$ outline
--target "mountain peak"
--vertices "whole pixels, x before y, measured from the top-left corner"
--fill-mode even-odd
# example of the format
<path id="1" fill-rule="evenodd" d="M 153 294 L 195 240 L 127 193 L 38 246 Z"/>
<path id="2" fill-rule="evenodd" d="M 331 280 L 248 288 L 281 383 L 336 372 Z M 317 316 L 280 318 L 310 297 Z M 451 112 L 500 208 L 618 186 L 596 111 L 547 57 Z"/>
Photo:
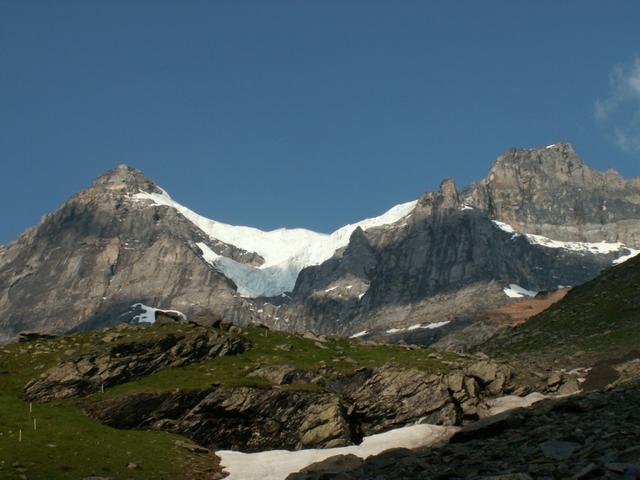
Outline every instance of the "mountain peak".
<path id="1" fill-rule="evenodd" d="M 140 170 L 125 164 L 121 164 L 108 171 L 96 178 L 92 185 L 95 188 L 104 188 L 108 190 L 119 190 L 132 192 L 136 192 L 140 190 L 147 192 L 153 192 L 160 193 L 162 192 L 157 185 Z"/>
<path id="2" fill-rule="evenodd" d="M 581 181 L 585 173 L 589 175 L 591 171 L 576 154 L 571 143 L 558 143 L 543 147 L 531 148 L 513 148 L 500 155 L 494 162 L 489 172 L 488 181 L 503 181 L 520 182 L 524 178 L 539 177 L 552 177 L 566 181 L 572 179 Z"/>

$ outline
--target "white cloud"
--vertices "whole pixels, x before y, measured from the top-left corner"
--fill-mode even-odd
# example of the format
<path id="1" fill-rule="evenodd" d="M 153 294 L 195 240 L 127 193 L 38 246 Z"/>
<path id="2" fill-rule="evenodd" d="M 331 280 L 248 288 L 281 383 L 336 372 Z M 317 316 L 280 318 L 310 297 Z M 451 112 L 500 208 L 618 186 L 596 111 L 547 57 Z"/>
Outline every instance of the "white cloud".
<path id="1" fill-rule="evenodd" d="M 640 152 L 640 58 L 636 57 L 631 63 L 615 66 L 609 76 L 609 89 L 606 96 L 596 99 L 594 114 L 597 122 L 616 145 L 624 151 L 631 152 Z"/>

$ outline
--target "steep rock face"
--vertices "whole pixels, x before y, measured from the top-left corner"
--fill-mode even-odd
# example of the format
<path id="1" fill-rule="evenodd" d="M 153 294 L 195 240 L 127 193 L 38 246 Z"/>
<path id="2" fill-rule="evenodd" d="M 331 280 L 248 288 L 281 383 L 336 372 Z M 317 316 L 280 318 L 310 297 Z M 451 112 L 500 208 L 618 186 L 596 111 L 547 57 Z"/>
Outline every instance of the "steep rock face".
<path id="1" fill-rule="evenodd" d="M 238 302 L 233 284 L 204 261 L 196 242 L 209 243 L 211 249 L 238 258 L 246 258 L 243 251 L 231 245 L 213 242 L 176 211 L 167 207 L 139 208 L 131 201 L 131 195 L 138 191 L 159 191 L 158 187 L 138 171 L 124 165 L 98 178 L 91 187 L 75 196 L 39 224 L 5 247 L 0 258 L 0 342 L 15 337 L 21 330 L 36 330 L 60 333 L 74 329 L 109 325 L 125 319 L 121 315 L 137 302 L 189 312 L 196 306 L 233 317 Z"/>
<path id="2" fill-rule="evenodd" d="M 401 328 L 414 324 L 449 321 L 479 316 L 485 311 L 510 301 L 503 291 L 505 285 L 516 284 L 533 291 L 554 290 L 562 285 L 576 285 L 588 280 L 610 265 L 619 253 L 599 254 L 560 248 L 551 248 L 530 242 L 527 237 L 508 232 L 492 221 L 485 211 L 465 205 L 452 179 L 442 183 L 440 192 L 429 192 L 421 198 L 412 214 L 388 228 L 370 230 L 353 235 L 348 247 L 328 261 L 317 267 L 309 267 L 301 272 L 293 294 L 293 306 L 284 305 L 278 312 L 279 318 L 289 318 L 288 325 L 301 329 L 309 328 L 326 332 L 353 333 L 364 330 Z"/>
<path id="3" fill-rule="evenodd" d="M 485 210 L 491 218 L 507 223 L 521 232 L 543 235 L 556 240 L 599 242 L 621 242 L 631 247 L 640 247 L 640 178 L 625 180 L 613 168 L 601 173 L 584 164 L 569 144 L 561 143 L 544 148 L 530 149 L 511 149 L 499 156 L 492 167 L 487 178 L 467 188 L 461 195 L 469 205 Z"/>

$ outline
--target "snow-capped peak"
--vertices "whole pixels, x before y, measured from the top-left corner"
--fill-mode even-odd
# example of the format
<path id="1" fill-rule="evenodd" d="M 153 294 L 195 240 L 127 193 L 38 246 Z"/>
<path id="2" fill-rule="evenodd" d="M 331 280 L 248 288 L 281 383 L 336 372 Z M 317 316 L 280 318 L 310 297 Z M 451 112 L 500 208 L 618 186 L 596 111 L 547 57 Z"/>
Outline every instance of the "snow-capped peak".
<path id="1" fill-rule="evenodd" d="M 203 243 L 197 244 L 203 253 L 203 259 L 218 269 L 235 282 L 241 295 L 252 297 L 259 296 L 274 296 L 293 289 L 297 277 L 300 271 L 307 266 L 320 264 L 331 257 L 340 248 L 346 246 L 353 231 L 359 227 L 365 230 L 375 227 L 392 224 L 412 212 L 417 202 L 413 201 L 398 205 L 379 216 L 345 226 L 328 235 L 301 228 L 292 229 L 282 228 L 270 231 L 264 231 L 251 227 L 230 225 L 203 217 L 172 199 L 167 192 L 161 189 L 162 193 L 140 192 L 132 196 L 135 201 L 149 201 L 155 205 L 164 205 L 175 209 L 213 240 L 218 240 L 260 255 L 265 261 L 260 267 L 253 267 L 217 254 Z"/>

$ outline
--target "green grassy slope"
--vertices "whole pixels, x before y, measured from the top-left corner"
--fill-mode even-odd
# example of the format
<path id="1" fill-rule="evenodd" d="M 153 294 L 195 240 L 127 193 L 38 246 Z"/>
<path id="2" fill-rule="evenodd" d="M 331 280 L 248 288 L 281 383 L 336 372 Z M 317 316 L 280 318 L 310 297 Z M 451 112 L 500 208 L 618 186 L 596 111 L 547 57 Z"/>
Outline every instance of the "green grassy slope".
<path id="1" fill-rule="evenodd" d="M 437 359 L 430 356 L 433 350 L 410 348 L 398 345 L 376 345 L 352 341 L 344 338 L 330 338 L 321 342 L 298 335 L 255 327 L 247 327 L 242 334 L 248 337 L 253 345 L 251 349 L 243 354 L 212 359 L 180 368 L 165 369 L 142 379 L 113 387 L 107 390 L 104 394 L 111 396 L 124 393 L 158 391 L 166 391 L 177 388 L 188 389 L 204 388 L 212 384 L 218 384 L 230 386 L 271 386 L 267 380 L 248 375 L 259 367 L 284 365 L 303 370 L 315 371 L 323 367 L 330 367 L 337 373 L 349 373 L 363 367 L 378 367 L 391 362 L 401 367 L 416 368 L 427 371 L 442 372 L 449 369 L 447 362 L 457 360 L 457 355 L 439 352 Z M 298 389 L 318 389 L 317 385 L 296 384 L 280 387 Z"/>
<path id="2" fill-rule="evenodd" d="M 565 368 L 592 365 L 599 360 L 621 357 L 635 350 L 640 350 L 640 256 L 607 270 L 593 280 L 571 290 L 564 299 L 522 325 L 486 343 L 479 349 L 496 357 L 536 359 L 540 364 L 559 365 Z"/>
<path id="3" fill-rule="evenodd" d="M 0 346 L 0 478 L 57 479 L 79 479 L 92 475 L 121 479 L 171 479 L 206 478 L 198 472 L 216 465 L 212 456 L 196 456 L 174 445 L 181 437 L 160 432 L 115 430 L 86 417 L 80 410 L 85 402 L 131 392 L 205 388 L 213 384 L 271 387 L 267 380 L 249 376 L 250 372 L 262 366 L 288 365 L 296 368 L 314 371 L 323 367 L 332 367 L 332 374 L 347 373 L 362 367 L 376 367 L 391 362 L 401 366 L 437 372 L 449 370 L 449 362 L 457 362 L 460 358 L 452 354 L 433 355 L 431 350 L 409 348 L 397 345 L 375 345 L 335 338 L 320 340 L 251 326 L 240 333 L 250 339 L 253 347 L 243 354 L 212 359 L 179 368 L 167 368 L 141 379 L 118 385 L 86 398 L 31 405 L 22 400 L 22 390 L 27 381 L 64 360 L 88 352 L 110 348 L 115 344 L 163 336 L 172 333 L 188 336 L 194 334 L 195 327 L 181 323 L 141 328 L 129 328 L 117 331 L 118 339 L 106 343 L 101 340 L 115 330 L 84 333 L 50 340 Z M 301 389 L 321 389 L 315 384 L 277 387 Z M 127 469 L 129 463 L 139 464 L 140 470 Z M 37 430 L 32 425 L 35 418 Z M 19 442 L 20 429 L 23 437 Z"/>
<path id="4" fill-rule="evenodd" d="M 71 337 L 0 347 L 0 478 L 57 479 L 80 479 L 93 474 L 116 479 L 189 478 L 203 460 L 175 446 L 178 436 L 155 432 L 121 431 L 106 427 L 86 417 L 74 402 L 68 401 L 49 404 L 31 404 L 21 400 L 22 388 L 27 381 L 74 352 L 82 352 L 95 348 L 90 334 L 82 334 Z M 130 463 L 138 464 L 141 469 L 134 470 L 127 468 Z"/>

